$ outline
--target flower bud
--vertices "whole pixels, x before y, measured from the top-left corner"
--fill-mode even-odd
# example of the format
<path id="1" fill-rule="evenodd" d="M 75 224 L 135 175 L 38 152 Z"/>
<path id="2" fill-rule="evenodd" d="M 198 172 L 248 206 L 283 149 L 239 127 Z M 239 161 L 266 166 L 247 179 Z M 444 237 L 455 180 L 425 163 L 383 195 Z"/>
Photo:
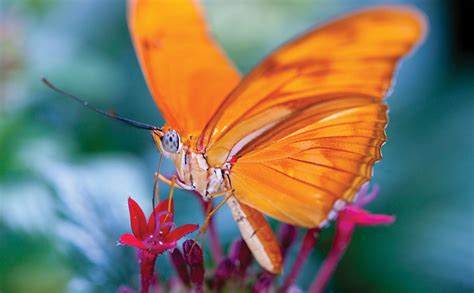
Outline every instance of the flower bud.
<path id="1" fill-rule="evenodd" d="M 251 265 L 253 258 L 252 254 L 247 245 L 243 239 L 239 239 L 234 242 L 231 247 L 229 253 L 229 258 L 238 266 L 238 270 L 241 277 L 244 277 L 246 271 L 249 266 Z"/>
<path id="2" fill-rule="evenodd" d="M 174 249 L 170 255 L 171 261 L 181 281 L 185 286 L 190 287 L 190 282 L 188 270 L 185 260 L 182 254 L 178 248 Z"/>
<path id="3" fill-rule="evenodd" d="M 232 260 L 229 258 L 224 258 L 218 265 L 216 270 L 215 275 L 212 281 L 212 288 L 218 292 L 223 288 L 228 280 L 232 278 L 236 269 L 236 263 Z"/>
<path id="4" fill-rule="evenodd" d="M 288 251 L 288 250 L 295 241 L 297 237 L 297 229 L 295 226 L 287 224 L 283 224 L 280 229 L 280 235 L 282 258 L 284 259 Z"/>
<path id="5" fill-rule="evenodd" d="M 183 243 L 183 250 L 184 258 L 187 264 L 191 266 L 194 265 L 198 265 L 203 263 L 203 259 L 202 250 L 197 242 L 193 240 L 189 239 Z"/>
<path id="6" fill-rule="evenodd" d="M 271 286 L 274 279 L 274 275 L 271 273 L 266 271 L 260 274 L 252 288 L 251 292 L 254 293 L 268 292 Z"/>
<path id="7" fill-rule="evenodd" d="M 202 292 L 202 288 L 204 280 L 204 271 L 202 250 L 197 242 L 193 240 L 186 240 L 183 244 L 183 250 L 184 258 L 185 262 L 189 265 L 190 269 L 190 279 L 193 286 L 196 291 Z"/>

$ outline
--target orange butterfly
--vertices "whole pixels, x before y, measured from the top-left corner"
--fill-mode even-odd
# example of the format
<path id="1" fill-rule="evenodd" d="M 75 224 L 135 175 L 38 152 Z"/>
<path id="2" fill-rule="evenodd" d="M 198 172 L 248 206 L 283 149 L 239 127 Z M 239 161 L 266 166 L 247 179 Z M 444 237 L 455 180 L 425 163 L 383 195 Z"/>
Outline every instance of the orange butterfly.
<path id="1" fill-rule="evenodd" d="M 387 124 L 387 106 L 382 99 L 390 86 L 397 62 L 424 36 L 425 18 L 416 10 L 400 7 L 383 7 L 366 10 L 347 16 L 312 30 L 279 48 L 259 64 L 243 79 L 208 33 L 200 8 L 193 0 L 129 0 L 128 15 L 131 34 L 148 86 L 167 123 L 164 128 L 151 130 L 160 153 L 174 161 L 178 176 L 176 183 L 181 188 L 197 191 L 206 199 L 225 193 L 227 202 L 245 240 L 258 262 L 267 270 L 276 273 L 281 272 L 281 258 L 278 243 L 262 213 L 283 222 L 307 228 L 324 226 L 345 203 L 351 202 L 361 186 L 371 178 L 373 164 L 381 158 L 380 149 L 386 138 L 384 130 Z"/>

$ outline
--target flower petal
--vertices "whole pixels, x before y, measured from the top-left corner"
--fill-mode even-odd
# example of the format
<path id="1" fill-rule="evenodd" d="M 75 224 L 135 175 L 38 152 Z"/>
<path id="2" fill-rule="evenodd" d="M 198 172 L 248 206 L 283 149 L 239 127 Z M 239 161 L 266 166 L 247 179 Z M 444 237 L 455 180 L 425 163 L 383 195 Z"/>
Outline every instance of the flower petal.
<path id="1" fill-rule="evenodd" d="M 372 187 L 372 191 L 370 193 L 369 191 L 369 185 L 367 182 L 359 191 L 357 196 L 357 200 L 352 204 L 357 207 L 361 208 L 363 207 L 374 200 L 378 195 L 380 190 L 379 186 L 376 184 Z"/>
<path id="2" fill-rule="evenodd" d="M 166 235 L 165 240 L 165 242 L 176 241 L 188 234 L 193 232 L 199 228 L 199 225 L 190 224 L 186 224 L 184 225 L 179 227 L 172 231 Z"/>
<path id="3" fill-rule="evenodd" d="M 150 248 L 150 252 L 156 255 L 159 255 L 163 253 L 168 250 L 173 249 L 175 248 L 177 243 L 176 241 L 166 242 L 158 241 L 157 243 L 153 244 L 148 248 Z"/>
<path id="4" fill-rule="evenodd" d="M 119 239 L 119 243 L 123 245 L 127 245 L 135 247 L 142 249 L 146 249 L 145 244 L 144 246 L 143 242 L 138 239 L 133 235 L 128 233 L 121 235 L 121 237 Z"/>
<path id="5" fill-rule="evenodd" d="M 138 239 L 143 240 L 147 235 L 148 229 L 146 219 L 144 214 L 138 203 L 134 201 L 131 197 L 129 197 L 128 202 L 130 216 L 130 220 L 131 226 L 133 233 Z"/>
<path id="6" fill-rule="evenodd" d="M 371 225 L 375 225 L 388 224 L 395 222 L 395 217 L 387 215 L 376 214 L 372 214 L 366 211 L 354 206 L 348 206 L 342 211 L 341 220 L 344 221 L 349 221 L 357 225 L 367 226 Z"/>

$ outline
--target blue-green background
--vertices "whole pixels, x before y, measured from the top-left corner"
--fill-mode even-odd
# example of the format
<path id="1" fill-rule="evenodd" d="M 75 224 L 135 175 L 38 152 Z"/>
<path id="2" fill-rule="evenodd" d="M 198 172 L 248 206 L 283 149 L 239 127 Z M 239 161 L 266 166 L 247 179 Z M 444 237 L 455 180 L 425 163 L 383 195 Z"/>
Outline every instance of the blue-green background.
<path id="1" fill-rule="evenodd" d="M 125 20 L 125 2 L 110 0 L 0 0 L 0 292 L 114 292 L 122 283 L 136 288 L 138 279 L 133 248 L 115 246 L 120 234 L 129 231 L 127 197 L 131 195 L 149 212 L 154 169 L 159 158 L 148 133 L 130 128 L 96 115 L 46 89 L 39 81 L 44 76 L 98 106 L 144 122 L 161 125 L 163 121 L 147 90 L 130 41 Z M 205 3 L 212 32 L 241 71 L 245 72 L 276 46 L 313 25 L 358 8 L 383 3 L 411 3 L 428 15 L 430 30 L 425 43 L 401 65 L 392 95 L 388 99 L 390 114 L 387 143 L 383 148 L 384 159 L 375 168 L 375 182 L 382 188 L 379 198 L 367 208 L 375 212 L 397 215 L 397 222 L 390 227 L 359 228 L 330 285 L 331 292 L 472 292 L 474 288 L 474 152 L 474 61 L 472 1 L 385 1 L 297 0 L 221 1 L 213 0 Z M 298 286 L 306 290 L 331 242 L 333 230 L 324 231 L 317 250 L 313 253 L 298 281 Z M 195 196 L 180 192 L 176 194 L 177 223 L 199 223 L 203 219 Z M 227 210 L 223 209 L 216 218 L 221 239 L 226 246 L 239 235 Z M 164 280 L 171 274 L 166 257 L 160 257 L 158 269 Z M 165 164 L 165 173 L 172 174 L 172 165 Z"/>

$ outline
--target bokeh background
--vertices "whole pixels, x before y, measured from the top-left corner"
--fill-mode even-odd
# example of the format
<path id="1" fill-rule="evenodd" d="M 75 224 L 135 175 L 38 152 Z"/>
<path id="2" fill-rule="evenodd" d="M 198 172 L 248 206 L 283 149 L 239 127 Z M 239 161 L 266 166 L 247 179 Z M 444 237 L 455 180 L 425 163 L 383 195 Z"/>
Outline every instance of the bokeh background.
<path id="1" fill-rule="evenodd" d="M 59 85 L 101 107 L 144 122 L 161 125 L 163 121 L 148 92 L 135 56 L 126 26 L 124 0 L 0 0 L 0 292 L 113 292 L 122 284 L 136 287 L 138 277 L 133 249 L 115 245 L 119 235 L 129 230 L 127 197 L 131 195 L 150 211 L 150 198 L 158 155 L 147 132 L 136 130 L 103 118 L 48 90 L 39 81 L 43 75 Z M 474 288 L 474 135 L 474 74 L 473 1 L 384 1 L 298 0 L 220 1 L 204 1 L 212 32 L 241 71 L 245 73 L 260 59 L 284 41 L 314 24 L 362 7 L 383 3 L 409 3 L 424 11 L 430 21 L 430 32 L 422 46 L 402 63 L 392 95 L 388 99 L 391 120 L 388 129 L 388 142 L 383 148 L 384 160 L 376 165 L 374 182 L 381 186 L 380 198 L 369 206 L 372 211 L 397 215 L 397 222 L 390 227 L 359 228 L 330 285 L 330 292 L 471 292 Z M 324 231 L 317 250 L 313 252 L 297 283 L 303 290 L 307 288 L 330 244 L 333 232 L 332 228 Z M 178 224 L 202 222 L 198 200 L 192 195 L 180 192 L 176 194 Z M 222 209 L 216 219 L 222 242 L 226 246 L 239 235 L 227 209 Z M 166 257 L 160 257 L 157 267 L 164 280 L 171 274 Z M 172 166 L 165 163 L 164 172 L 171 174 Z"/>

